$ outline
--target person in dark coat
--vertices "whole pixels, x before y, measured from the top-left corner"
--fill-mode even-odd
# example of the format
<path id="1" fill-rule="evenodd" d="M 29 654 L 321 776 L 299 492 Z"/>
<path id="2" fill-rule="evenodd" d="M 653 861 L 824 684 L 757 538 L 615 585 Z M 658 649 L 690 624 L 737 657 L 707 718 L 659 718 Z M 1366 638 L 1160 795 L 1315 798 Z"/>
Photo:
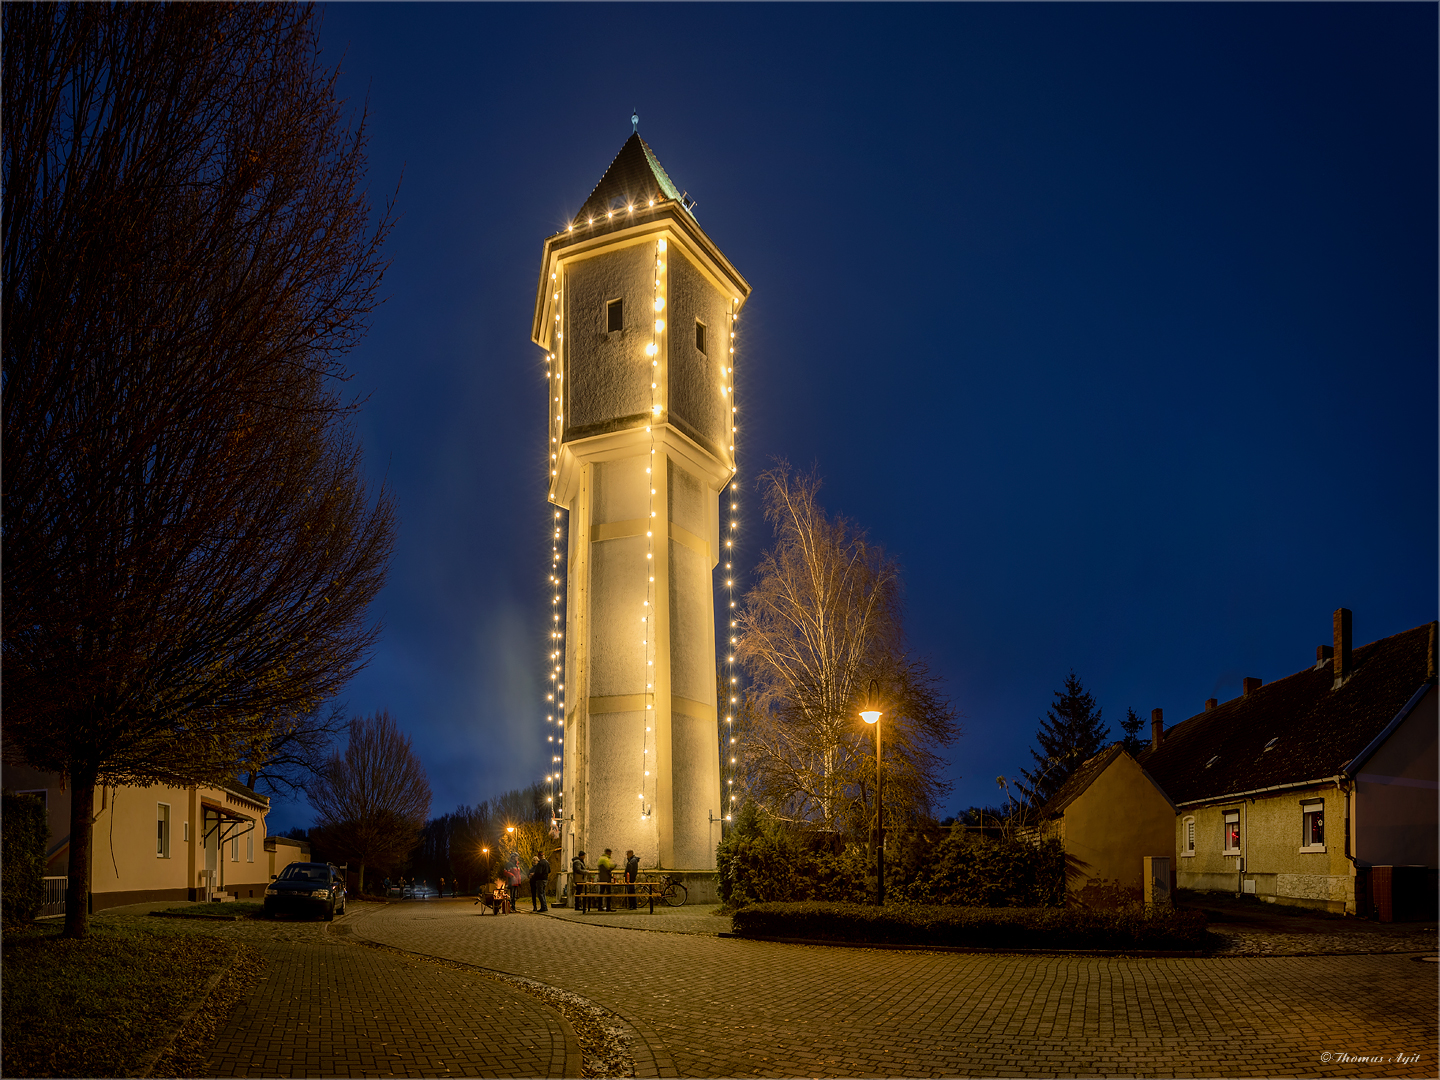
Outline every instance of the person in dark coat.
<path id="1" fill-rule="evenodd" d="M 627 850 L 624 871 L 624 879 L 628 896 L 628 906 L 630 910 L 636 910 L 636 889 L 635 884 L 638 880 L 639 860 L 633 850 Z"/>
<path id="2" fill-rule="evenodd" d="M 537 855 L 534 860 L 529 878 L 532 902 L 532 912 L 537 911 L 544 913 L 548 910 L 546 894 L 550 872 L 550 863 L 541 855 Z"/>

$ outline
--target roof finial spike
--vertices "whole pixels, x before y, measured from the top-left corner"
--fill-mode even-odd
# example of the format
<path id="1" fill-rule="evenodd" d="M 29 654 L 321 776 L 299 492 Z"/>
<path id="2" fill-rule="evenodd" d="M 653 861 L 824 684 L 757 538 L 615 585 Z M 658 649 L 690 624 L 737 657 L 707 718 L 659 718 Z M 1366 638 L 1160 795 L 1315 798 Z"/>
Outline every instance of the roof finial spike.
<path id="1" fill-rule="evenodd" d="M 631 116 L 633 133 L 638 134 L 638 126 L 639 120 L 638 113 L 638 109 L 632 110 L 632 118 Z"/>

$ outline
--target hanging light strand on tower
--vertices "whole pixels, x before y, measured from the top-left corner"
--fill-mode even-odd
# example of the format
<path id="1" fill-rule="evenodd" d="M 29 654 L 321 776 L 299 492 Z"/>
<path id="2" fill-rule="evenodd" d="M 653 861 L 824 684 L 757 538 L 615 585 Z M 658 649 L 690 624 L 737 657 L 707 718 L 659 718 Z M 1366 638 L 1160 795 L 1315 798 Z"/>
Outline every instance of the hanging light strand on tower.
<path id="1" fill-rule="evenodd" d="M 726 633 L 724 641 L 724 688 L 726 700 L 722 702 L 724 720 L 720 734 L 725 821 L 732 821 L 736 806 L 737 752 L 736 721 L 739 695 L 738 670 L 736 663 L 737 628 L 736 583 L 738 579 L 735 564 L 739 519 L 739 474 L 735 443 L 737 408 L 735 402 L 735 363 L 739 298 L 734 298 L 728 313 L 728 337 L 722 365 L 722 393 L 731 410 L 731 463 L 734 470 L 729 484 L 722 496 L 726 501 L 728 524 L 723 548 L 726 607 L 725 611 Z"/>
<path id="2" fill-rule="evenodd" d="M 646 528 L 646 583 L 643 622 L 646 631 L 642 641 L 645 685 L 640 789 L 639 794 L 641 820 L 648 816 L 647 792 L 651 787 L 650 775 L 653 762 L 649 751 L 655 747 L 655 659 L 657 652 L 657 590 L 655 584 L 655 534 L 658 528 L 656 429 L 662 417 L 661 364 L 666 298 L 665 279 L 666 239 L 660 238 L 656 240 L 652 296 L 653 327 L 651 340 L 645 351 L 651 362 L 650 413 L 646 429 L 649 443 L 645 470 L 648 494 Z"/>
<path id="3" fill-rule="evenodd" d="M 550 758 L 545 779 L 548 786 L 547 801 L 553 818 L 561 818 L 563 791 L 562 778 L 565 706 L 564 687 L 564 592 L 565 562 L 563 556 L 563 522 L 561 509 L 552 503 L 548 528 L 551 547 L 548 581 L 550 592 L 550 617 L 547 664 L 549 685 L 546 696 L 547 746 Z M 563 375 L 560 357 L 563 353 L 562 286 L 557 271 L 551 274 L 552 300 L 554 305 L 556 340 L 555 350 L 546 353 L 547 390 L 549 402 L 550 465 L 549 484 L 553 487 L 558 474 L 559 439 L 563 432 Z"/>

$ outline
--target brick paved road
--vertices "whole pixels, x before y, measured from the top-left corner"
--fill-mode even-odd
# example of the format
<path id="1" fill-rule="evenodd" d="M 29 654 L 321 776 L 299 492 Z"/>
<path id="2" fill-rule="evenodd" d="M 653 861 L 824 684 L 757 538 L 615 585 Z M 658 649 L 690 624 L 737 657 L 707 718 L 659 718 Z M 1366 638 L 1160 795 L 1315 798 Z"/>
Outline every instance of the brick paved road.
<path id="1" fill-rule="evenodd" d="M 1211 959 L 1131 959 L 901 952 L 788 945 L 630 930 L 524 913 L 504 918 L 478 916 L 467 902 L 359 907 L 350 920 L 354 934 L 405 949 L 538 979 L 587 997 L 623 1017 L 635 1031 L 637 1069 L 641 1075 L 720 1076 L 1436 1076 L 1437 1072 L 1437 967 L 1402 955 Z M 1378 1064 L 1322 1059 L 1326 1053 L 1388 1057 Z"/>
<path id="2" fill-rule="evenodd" d="M 255 987 L 234 1010 L 211 1051 L 207 1076 L 327 1077 L 362 1076 L 564 1076 L 578 1073 L 579 1046 L 555 1012 L 533 998 L 490 978 L 345 942 L 329 931 L 356 917 L 352 914 L 334 924 L 291 922 L 245 922 L 206 927 L 255 947 L 266 960 L 266 970 Z"/>

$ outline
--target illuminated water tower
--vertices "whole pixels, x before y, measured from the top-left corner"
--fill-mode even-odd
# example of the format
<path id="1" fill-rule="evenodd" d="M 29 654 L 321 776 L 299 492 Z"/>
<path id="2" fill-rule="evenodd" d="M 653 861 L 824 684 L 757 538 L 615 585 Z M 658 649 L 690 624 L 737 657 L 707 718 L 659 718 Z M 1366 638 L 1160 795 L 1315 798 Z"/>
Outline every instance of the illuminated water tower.
<path id="1" fill-rule="evenodd" d="M 634 849 L 645 867 L 713 871 L 723 809 L 720 781 L 712 574 L 721 553 L 718 495 L 734 474 L 733 327 L 750 287 L 696 221 L 691 202 L 675 187 L 638 131 L 627 140 L 568 228 L 545 241 L 532 336 L 549 365 L 550 500 L 569 513 L 564 650 L 562 823 L 565 861 L 584 848 L 593 862 L 603 848 Z"/>

